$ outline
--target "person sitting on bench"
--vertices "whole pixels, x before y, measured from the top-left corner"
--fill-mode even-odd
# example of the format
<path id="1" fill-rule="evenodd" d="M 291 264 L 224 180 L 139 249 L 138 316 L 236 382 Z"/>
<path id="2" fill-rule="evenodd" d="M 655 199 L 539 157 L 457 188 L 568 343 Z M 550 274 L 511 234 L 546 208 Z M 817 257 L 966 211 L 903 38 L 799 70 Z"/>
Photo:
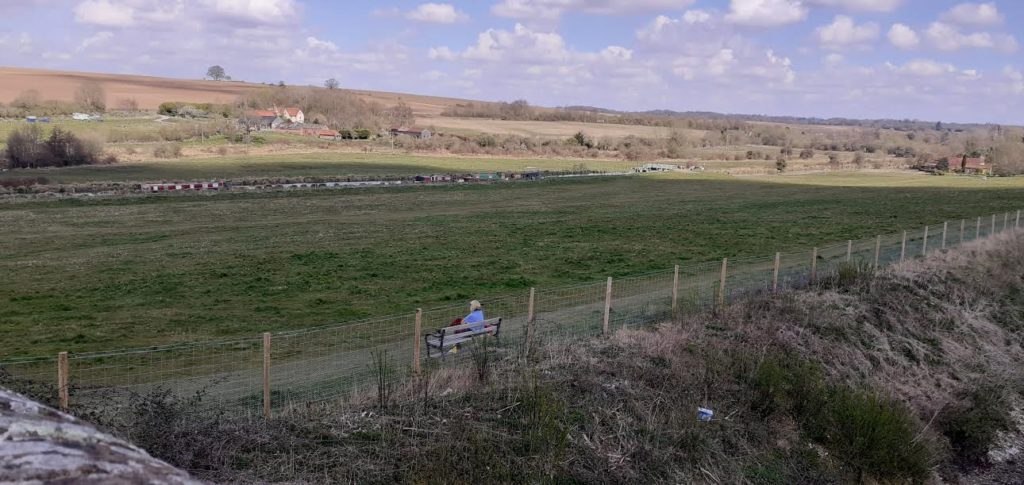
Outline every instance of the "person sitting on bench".
<path id="1" fill-rule="evenodd" d="M 470 309 L 470 313 L 462 319 L 462 324 L 479 324 L 469 327 L 470 330 L 475 333 L 483 330 L 485 318 L 481 303 L 476 300 L 472 300 L 469 305 Z"/>

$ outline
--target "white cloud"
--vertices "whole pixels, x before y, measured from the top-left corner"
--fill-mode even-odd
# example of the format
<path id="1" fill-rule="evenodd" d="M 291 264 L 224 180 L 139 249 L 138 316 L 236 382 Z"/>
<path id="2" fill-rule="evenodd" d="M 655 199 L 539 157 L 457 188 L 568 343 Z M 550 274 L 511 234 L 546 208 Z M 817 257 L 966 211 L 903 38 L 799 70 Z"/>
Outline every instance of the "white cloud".
<path id="1" fill-rule="evenodd" d="M 76 49 L 77 52 L 81 52 L 93 46 L 102 44 L 113 37 L 113 33 L 108 31 L 101 31 L 83 40 Z"/>
<path id="2" fill-rule="evenodd" d="M 661 10 L 672 10 L 683 9 L 694 3 L 695 0 L 502 0 L 492 7 L 492 13 L 498 16 L 532 21 L 549 22 L 556 21 L 565 13 L 576 11 L 599 15 L 609 15 L 632 14 Z"/>
<path id="3" fill-rule="evenodd" d="M 831 49 L 840 49 L 870 42 L 875 40 L 879 37 L 880 31 L 878 24 L 872 22 L 857 25 L 852 18 L 844 15 L 837 15 L 832 23 L 816 29 L 816 36 L 823 47 Z"/>
<path id="4" fill-rule="evenodd" d="M 326 41 L 319 39 L 315 37 L 310 36 L 306 38 L 307 47 L 312 50 L 337 51 L 338 49 L 337 45 L 330 41 Z"/>
<path id="5" fill-rule="evenodd" d="M 516 24 L 512 32 L 499 29 L 491 29 L 479 34 L 476 44 L 469 47 L 461 56 L 467 59 L 485 61 L 555 62 L 569 60 L 570 54 L 563 39 L 559 34 L 535 31 L 521 24 Z"/>
<path id="6" fill-rule="evenodd" d="M 42 54 L 42 58 L 48 60 L 54 60 L 65 61 L 71 59 L 71 55 L 68 53 L 48 51 Z"/>
<path id="7" fill-rule="evenodd" d="M 4 33 L 0 33 L 0 46 L 6 50 L 9 49 L 21 54 L 30 54 L 34 49 L 34 45 L 31 37 L 27 32 L 23 32 L 16 36 L 12 34 Z"/>
<path id="8" fill-rule="evenodd" d="M 958 72 L 957 68 L 953 65 L 948 63 L 943 63 L 932 60 L 924 59 L 916 59 L 899 66 L 887 63 L 887 67 L 894 72 L 907 74 L 924 77 L 931 77 L 945 75 L 951 75 Z"/>
<path id="9" fill-rule="evenodd" d="M 126 27 L 135 24 L 134 13 L 134 9 L 128 5 L 124 4 L 115 4 L 108 0 L 86 0 L 78 5 L 74 10 L 76 22 L 111 27 Z"/>
<path id="10" fill-rule="evenodd" d="M 443 46 L 442 47 L 430 48 L 428 52 L 428 58 L 432 60 L 453 61 L 458 57 L 449 47 Z"/>
<path id="11" fill-rule="evenodd" d="M 897 23 L 892 25 L 888 32 L 887 37 L 891 44 L 901 49 L 908 50 L 914 49 L 918 47 L 920 43 L 920 36 L 913 29 L 906 25 L 901 23 Z"/>
<path id="12" fill-rule="evenodd" d="M 1012 94 L 1024 95 L 1024 72 L 1011 66 L 1006 66 L 1003 71 L 1004 76 L 1009 82 L 1009 89 Z"/>
<path id="13" fill-rule="evenodd" d="M 191 22 L 203 25 L 215 22 L 253 26 L 258 25 L 284 25 L 298 21 L 300 8 L 296 0 L 84 0 L 74 8 L 75 20 L 80 23 L 109 27 L 124 28 L 146 24 L 166 26 L 173 23 Z"/>
<path id="14" fill-rule="evenodd" d="M 295 0 L 199 0 L 208 6 L 218 16 L 228 19 L 266 25 L 275 25 L 288 23 L 296 19 L 299 14 L 299 8 Z"/>
<path id="15" fill-rule="evenodd" d="M 825 56 L 824 60 L 826 64 L 831 65 L 838 65 L 844 61 L 844 56 L 841 54 L 833 52 Z"/>
<path id="16" fill-rule="evenodd" d="M 889 12 L 898 9 L 904 2 L 904 0 L 805 0 L 807 4 L 819 5 L 821 6 L 834 7 L 854 11 Z"/>
<path id="17" fill-rule="evenodd" d="M 968 34 L 962 33 L 956 26 L 940 22 L 933 22 L 925 32 L 927 38 L 938 50 L 953 51 L 965 48 L 994 49 L 1006 52 L 1013 52 L 1017 50 L 1018 44 L 1016 40 L 1012 35 L 1004 34 L 993 34 L 986 32 L 977 32 Z"/>
<path id="18" fill-rule="evenodd" d="M 683 13 L 682 20 L 689 24 L 703 23 L 707 22 L 711 19 L 711 15 L 709 12 L 702 10 L 689 10 Z"/>
<path id="19" fill-rule="evenodd" d="M 965 25 L 996 25 L 1002 23 L 1004 18 L 993 1 L 988 3 L 963 3 L 959 4 L 942 14 L 941 19 L 947 22 Z"/>
<path id="20" fill-rule="evenodd" d="M 740 25 L 770 27 L 780 26 L 803 21 L 807 16 L 808 10 L 800 0 L 731 0 L 729 13 L 725 16 L 727 21 Z"/>
<path id="21" fill-rule="evenodd" d="M 633 50 L 628 49 L 620 46 L 610 46 L 601 51 L 600 56 L 602 59 L 608 62 L 613 62 L 630 61 L 633 56 Z"/>
<path id="22" fill-rule="evenodd" d="M 428 23 L 451 24 L 468 20 L 468 15 L 463 12 L 458 10 L 452 4 L 432 3 L 425 3 L 420 5 L 415 9 L 407 13 L 406 17 L 411 20 Z"/>

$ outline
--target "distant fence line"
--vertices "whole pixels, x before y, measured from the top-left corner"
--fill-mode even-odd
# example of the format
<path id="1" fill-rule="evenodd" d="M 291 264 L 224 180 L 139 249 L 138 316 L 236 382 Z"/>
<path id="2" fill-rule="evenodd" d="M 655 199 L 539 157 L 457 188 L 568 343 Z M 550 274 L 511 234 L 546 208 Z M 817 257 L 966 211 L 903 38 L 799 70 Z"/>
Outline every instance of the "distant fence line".
<path id="1" fill-rule="evenodd" d="M 46 394 L 64 410 L 76 405 L 100 404 L 112 413 L 129 402 L 130 396 L 162 389 L 186 398 L 202 392 L 205 402 L 241 414 L 270 414 L 276 410 L 370 392 L 385 376 L 391 383 L 443 367 L 464 365 L 469 351 L 431 359 L 422 348 L 424 333 L 446 326 L 466 309 L 460 304 L 313 328 L 231 339 L 102 352 L 71 354 L 0 362 L 0 385 L 17 388 L 27 386 Z M 528 292 L 483 300 L 488 317 L 502 317 L 500 344 L 492 351 L 512 355 L 525 355 L 542 340 L 597 336 L 621 328 L 660 323 L 680 315 L 708 311 L 753 294 L 803 287 L 836 273 L 845 263 L 878 268 L 903 262 L 1021 227 L 1021 210 L 988 216 L 944 222 L 917 229 L 829 245 L 805 251 L 674 266 L 670 269 L 597 282 L 552 288 L 531 288 Z M 381 361 L 390 372 L 381 376 Z"/>

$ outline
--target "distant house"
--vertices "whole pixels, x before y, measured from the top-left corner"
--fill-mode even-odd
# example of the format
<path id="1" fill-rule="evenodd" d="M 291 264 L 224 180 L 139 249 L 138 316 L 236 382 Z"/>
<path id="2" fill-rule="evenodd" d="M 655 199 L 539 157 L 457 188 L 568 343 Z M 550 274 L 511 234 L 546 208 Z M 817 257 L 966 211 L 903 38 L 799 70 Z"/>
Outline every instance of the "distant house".
<path id="1" fill-rule="evenodd" d="M 388 130 L 392 137 L 402 135 L 409 136 L 420 139 L 429 139 L 433 135 L 430 130 L 417 127 L 392 127 Z"/>
<path id="2" fill-rule="evenodd" d="M 286 121 L 297 124 L 305 124 L 305 117 L 303 112 L 300 108 L 294 107 L 285 107 L 277 110 L 277 115 Z"/>
<path id="3" fill-rule="evenodd" d="M 960 156 L 949 157 L 949 169 L 966 174 L 989 174 L 992 170 L 992 166 L 988 164 L 984 157 L 970 157 L 967 155 L 958 155 Z"/>
<path id="4" fill-rule="evenodd" d="M 246 112 L 241 122 L 250 130 L 266 130 L 278 128 L 283 121 L 274 111 L 266 110 L 251 110 Z"/>

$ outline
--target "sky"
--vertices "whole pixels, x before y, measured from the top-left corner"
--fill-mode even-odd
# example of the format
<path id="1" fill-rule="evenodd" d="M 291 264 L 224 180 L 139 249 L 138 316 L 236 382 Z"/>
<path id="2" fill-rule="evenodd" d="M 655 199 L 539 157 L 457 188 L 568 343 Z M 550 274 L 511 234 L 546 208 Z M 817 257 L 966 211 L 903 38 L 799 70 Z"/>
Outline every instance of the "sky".
<path id="1" fill-rule="evenodd" d="M 662 109 L 825 117 L 883 118 L 1024 124 L 1024 0 L 970 2 L 939 0 L 478 0 L 474 1 L 220 0 L 0 0 L 0 66 L 24 67 L 201 78 L 211 64 L 222 65 L 235 80 L 318 85 L 333 77 L 344 87 L 489 100 L 524 100 L 543 106 L 585 105 L 632 111 Z"/>

